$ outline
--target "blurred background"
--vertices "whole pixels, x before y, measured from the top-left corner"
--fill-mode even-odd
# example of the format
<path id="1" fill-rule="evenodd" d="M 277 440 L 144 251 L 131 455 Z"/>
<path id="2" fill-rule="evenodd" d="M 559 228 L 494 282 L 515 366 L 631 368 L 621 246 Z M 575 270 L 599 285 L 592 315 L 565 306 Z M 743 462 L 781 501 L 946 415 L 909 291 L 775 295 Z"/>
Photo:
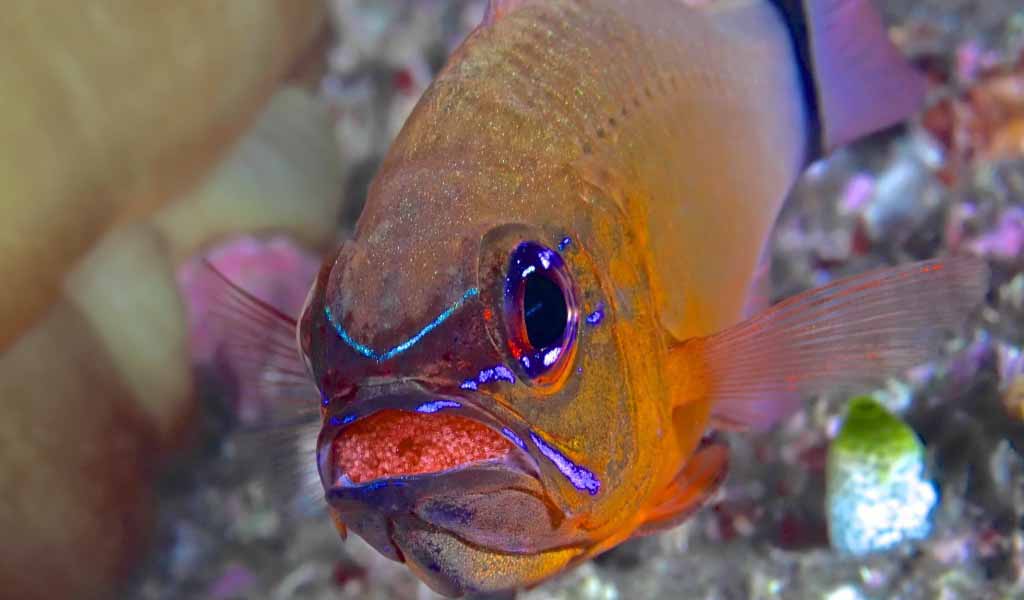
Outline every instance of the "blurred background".
<path id="1" fill-rule="evenodd" d="M 293 435 L 271 436 L 256 445 L 237 431 L 266 408 L 245 402 L 246 382 L 232 380 L 218 333 L 205 326 L 212 300 L 197 274 L 195 256 L 208 255 L 233 279 L 286 311 L 297 311 L 324 254 L 350 234 L 378 164 L 417 100 L 450 53 L 483 17 L 483 0 L 228 0 L 220 3 L 92 0 L 75 4 L 13 0 L 6 8 L 0 65 L 3 199 L 0 203 L 0 463 L 0 598 L 435 598 L 400 565 L 385 560 L 354 536 L 343 543 L 316 500 L 319 485 Z M 847 499 L 827 466 L 831 441 L 840 435 L 846 397 L 822 397 L 773 433 L 730 437 L 733 455 L 730 477 L 714 503 L 672 533 L 631 542 L 518 598 L 650 598 L 1024 598 L 1024 357 L 1024 9 L 1018 0 L 878 0 L 895 41 L 933 81 L 929 107 L 909 124 L 873 137 L 811 166 L 792 195 L 777 227 L 772 270 L 775 299 L 867 268 L 956 252 L 983 256 L 994 270 L 987 303 L 935 361 L 876 391 L 873 397 L 920 438 L 923 477 L 938 492 L 933 510 L 885 552 L 854 554 L 829 539 L 831 508 Z"/>

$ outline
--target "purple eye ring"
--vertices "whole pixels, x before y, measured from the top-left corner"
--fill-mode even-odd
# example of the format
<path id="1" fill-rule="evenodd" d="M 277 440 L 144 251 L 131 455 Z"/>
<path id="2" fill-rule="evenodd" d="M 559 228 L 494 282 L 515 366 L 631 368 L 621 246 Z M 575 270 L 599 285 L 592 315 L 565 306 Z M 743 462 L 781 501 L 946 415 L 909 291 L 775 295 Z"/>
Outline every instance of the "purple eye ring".
<path id="1" fill-rule="evenodd" d="M 571 277 L 561 257 L 555 250 L 532 241 L 526 241 L 519 244 L 511 254 L 504 289 L 504 314 L 509 349 L 530 380 L 544 382 L 556 379 L 571 361 L 578 327 L 579 310 Z"/>

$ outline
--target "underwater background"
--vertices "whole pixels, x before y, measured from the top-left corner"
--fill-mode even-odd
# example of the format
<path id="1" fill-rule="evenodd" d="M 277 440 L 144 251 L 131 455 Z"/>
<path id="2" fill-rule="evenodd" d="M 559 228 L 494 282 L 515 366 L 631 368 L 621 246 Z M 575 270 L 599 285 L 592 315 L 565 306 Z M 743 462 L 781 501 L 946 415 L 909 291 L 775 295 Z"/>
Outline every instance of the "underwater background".
<path id="1" fill-rule="evenodd" d="M 879 0 L 896 43 L 938 84 L 926 111 L 908 124 L 848 147 L 811 166 L 793 191 L 776 229 L 772 271 L 775 300 L 865 269 L 956 252 L 985 256 L 994 272 L 986 306 L 972 315 L 963 337 L 947 341 L 937 360 L 873 393 L 863 439 L 843 425 L 848 396 L 821 397 L 772 433 L 727 436 L 733 453 L 729 478 L 715 500 L 679 528 L 659 536 L 633 541 L 517 597 L 581 599 L 688 598 L 715 599 L 1024 598 L 1024 458 L 1024 255 L 1024 8 L 1018 0 Z M 158 484 L 159 510 L 151 552 L 123 589 L 122 598 L 178 598 L 436 598 L 402 566 L 380 556 L 354 535 L 342 544 L 327 515 L 311 501 L 297 508 L 269 489 L 292 461 L 248 455 L 238 436 L 238 386 L 218 376 L 211 339 L 199 339 L 196 362 L 202 407 L 197 417 L 199 433 Z M 485 3 L 478 0 L 330 0 L 331 33 L 319 47 L 326 65 L 305 75 L 302 84 L 319 98 L 315 106 L 294 102 L 287 110 L 326 111 L 343 170 L 338 241 L 350 232 L 380 159 L 418 98 L 449 53 L 481 19 Z M 306 288 L 259 287 L 280 269 L 314 276 L 318 257 L 285 239 L 248 238 L 214 250 L 228 273 L 284 308 L 300 305 Z M 870 518 L 849 519 L 863 493 L 896 501 L 907 521 L 872 534 Z M 901 486 L 876 473 L 899 462 L 914 481 Z M 315 496 L 319 483 L 295 472 L 295 497 Z M 844 530 L 853 540 L 878 535 L 877 550 L 842 544 Z M 303 452 L 282 441 L 273 455 Z M 185 270 L 181 285 L 201 304 Z"/>

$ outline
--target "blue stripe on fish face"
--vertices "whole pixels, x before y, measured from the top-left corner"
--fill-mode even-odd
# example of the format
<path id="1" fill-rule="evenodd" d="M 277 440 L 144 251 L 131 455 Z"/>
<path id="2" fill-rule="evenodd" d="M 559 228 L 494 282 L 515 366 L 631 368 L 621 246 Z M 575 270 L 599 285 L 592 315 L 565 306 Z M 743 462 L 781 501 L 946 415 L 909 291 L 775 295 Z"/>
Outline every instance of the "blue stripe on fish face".
<path id="1" fill-rule="evenodd" d="M 336 332 L 339 338 L 360 354 L 379 363 L 390 359 L 411 348 L 423 338 L 449 318 L 468 300 L 473 297 L 479 295 L 479 289 L 474 287 L 467 290 L 462 297 L 455 302 L 415 334 L 403 342 L 383 352 L 377 351 L 353 339 L 339 322 L 335 320 L 329 306 L 324 307 L 325 316 Z"/>

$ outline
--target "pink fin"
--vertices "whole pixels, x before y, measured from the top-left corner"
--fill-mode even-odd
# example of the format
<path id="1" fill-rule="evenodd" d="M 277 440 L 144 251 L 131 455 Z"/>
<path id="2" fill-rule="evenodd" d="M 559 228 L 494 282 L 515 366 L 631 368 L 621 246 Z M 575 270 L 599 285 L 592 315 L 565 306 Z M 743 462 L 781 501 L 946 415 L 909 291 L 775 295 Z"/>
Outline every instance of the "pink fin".
<path id="1" fill-rule="evenodd" d="M 679 525 L 706 503 L 709 498 L 717 491 L 727 474 L 729 458 L 728 447 L 725 443 L 711 439 L 705 440 L 666 489 L 656 498 L 654 506 L 648 509 L 644 522 L 634 534 L 634 538 L 656 534 Z"/>
<path id="2" fill-rule="evenodd" d="M 318 393 L 307 373 L 295 339 L 296 321 L 271 305 L 257 298 L 231 281 L 207 260 L 203 260 L 203 281 L 212 303 L 209 326 L 223 343 L 220 363 L 237 382 L 240 429 L 228 440 L 246 471 L 255 474 L 275 504 L 284 508 L 286 516 L 301 517 L 322 512 L 324 506 L 323 495 L 316 468 L 315 447 L 320 425 Z"/>
<path id="3" fill-rule="evenodd" d="M 791 298 L 719 334 L 686 342 L 682 348 L 696 352 L 687 358 L 699 366 L 696 372 L 712 402 L 712 417 L 716 425 L 732 429 L 767 428 L 797 410 L 805 396 L 881 381 L 927 360 L 933 352 L 937 333 L 944 329 L 957 327 L 983 298 L 987 290 L 988 270 L 984 261 L 971 257 L 957 257 L 909 264 L 846 278 Z"/>
<path id="4" fill-rule="evenodd" d="M 246 408 L 253 407 L 274 412 L 280 407 L 300 405 L 318 410 L 316 389 L 309 377 L 298 349 L 296 338 L 296 321 L 271 305 L 257 298 L 232 282 L 209 262 L 204 260 L 203 265 L 206 272 L 203 284 L 209 288 L 212 303 L 210 327 L 216 330 L 216 337 L 221 340 L 228 362 L 239 382 L 243 394 L 248 394 L 243 403 Z M 243 420 L 250 415 L 242 414 Z"/>
<path id="5" fill-rule="evenodd" d="M 500 19 L 513 11 L 520 6 L 526 3 L 527 0 L 488 0 L 483 21 L 484 26 L 492 25 Z"/>
<path id="6" fill-rule="evenodd" d="M 813 126 L 820 130 L 812 154 L 825 153 L 865 135 L 903 121 L 922 106 L 927 86 L 925 78 L 911 67 L 890 39 L 882 19 L 869 0 L 770 0 L 781 10 L 793 34 L 796 48 L 810 88 Z"/>

